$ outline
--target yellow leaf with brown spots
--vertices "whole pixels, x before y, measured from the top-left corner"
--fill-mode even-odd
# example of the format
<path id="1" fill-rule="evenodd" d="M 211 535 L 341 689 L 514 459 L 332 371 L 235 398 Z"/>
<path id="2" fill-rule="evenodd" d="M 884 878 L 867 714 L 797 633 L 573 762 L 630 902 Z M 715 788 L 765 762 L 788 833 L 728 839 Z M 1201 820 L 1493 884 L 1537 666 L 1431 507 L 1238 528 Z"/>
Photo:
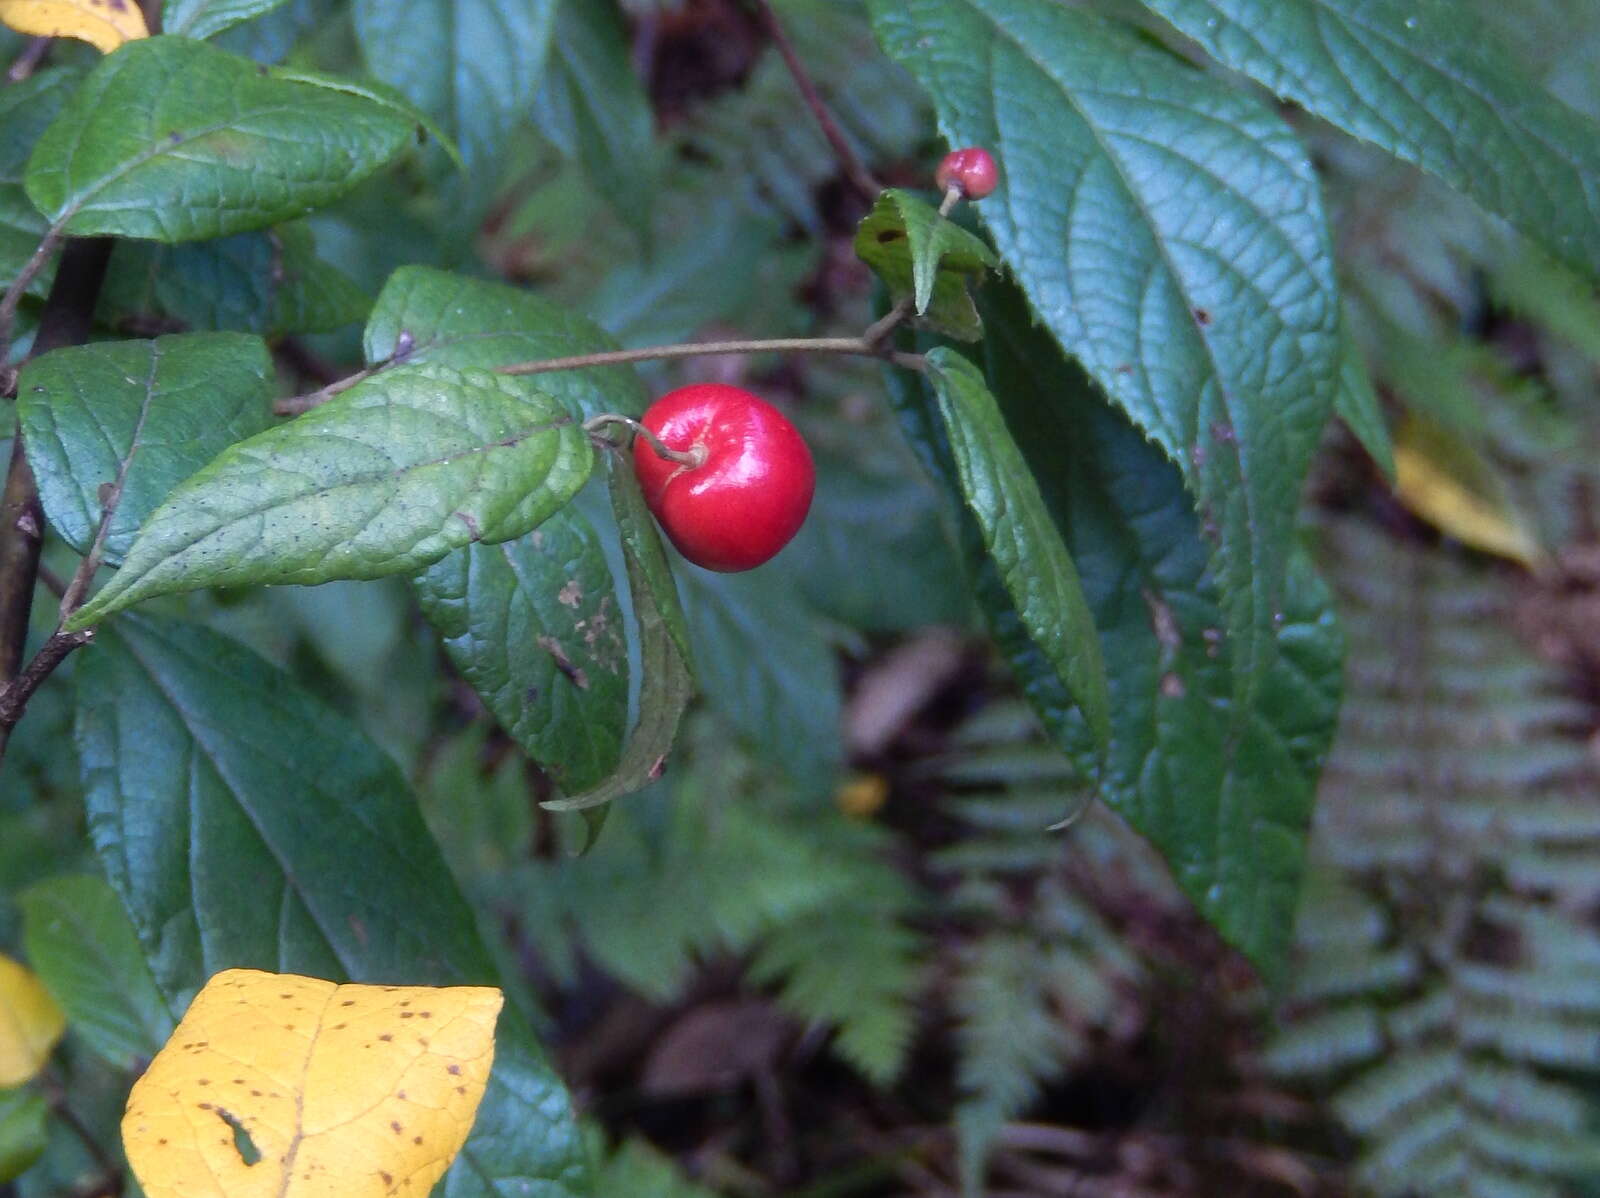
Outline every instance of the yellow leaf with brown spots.
<path id="1" fill-rule="evenodd" d="M 103 53 L 109 53 L 126 42 L 147 37 L 148 31 L 142 11 L 135 0 L 0 0 L 0 22 L 24 34 L 48 37 L 70 37 L 90 43 Z"/>
<path id="2" fill-rule="evenodd" d="M 497 988 L 338 985 L 321 979 L 230 969 L 211 978 L 131 1093 L 121 1129 L 128 1159 L 148 1198 L 364 1198 L 381 1195 L 426 1196 L 462 1148 L 475 1117 L 493 1065 L 495 1024 L 504 998 Z"/>
<path id="3" fill-rule="evenodd" d="M 19 1086 L 32 1079 L 43 1067 L 65 1028 L 64 1014 L 35 974 L 7 956 L 0 954 L 0 1089 Z"/>

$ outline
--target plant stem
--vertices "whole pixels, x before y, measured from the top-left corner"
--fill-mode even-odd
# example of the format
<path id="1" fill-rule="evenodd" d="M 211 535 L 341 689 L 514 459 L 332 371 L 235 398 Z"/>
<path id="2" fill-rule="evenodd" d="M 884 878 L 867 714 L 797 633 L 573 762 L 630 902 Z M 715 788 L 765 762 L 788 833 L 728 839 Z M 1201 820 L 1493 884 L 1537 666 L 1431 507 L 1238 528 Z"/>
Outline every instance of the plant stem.
<path id="1" fill-rule="evenodd" d="M 605 366 L 709 356 L 748 355 L 767 353 L 813 353 L 877 357 L 907 369 L 920 370 L 925 367 L 922 355 L 891 350 L 884 345 L 884 339 L 910 312 L 909 304 L 897 307 L 860 337 L 842 338 L 748 340 L 675 344 L 522 362 L 494 368 L 495 372 L 516 377 Z M 281 399 L 274 403 L 274 414 L 293 417 L 314 409 L 340 393 L 402 361 L 400 355 L 310 393 Z"/>
<path id="2" fill-rule="evenodd" d="M 334 381 L 314 392 L 278 400 L 274 405 L 274 414 L 282 416 L 295 416 L 314 409 L 343 392 L 372 377 L 393 363 L 387 361 L 367 368 L 345 378 Z"/>
<path id="3" fill-rule="evenodd" d="M 610 365 L 721 355 L 743 355 L 767 353 L 812 353 L 885 357 L 899 365 L 918 370 L 922 363 L 920 356 L 884 350 L 864 337 L 843 338 L 754 340 L 693 343 L 604 352 L 513 364 L 496 368 L 497 373 L 518 376 Z"/>
<path id="4" fill-rule="evenodd" d="M 35 481 L 24 452 L 21 428 L 14 437 L 10 467 L 0 502 L 0 698 L 14 700 L 20 697 L 23 706 L 49 670 L 23 687 L 18 672 L 28 636 L 33 594 L 38 580 L 44 525 Z M 42 317 L 32 355 L 86 341 L 93 327 L 93 318 L 111 251 L 111 238 L 75 239 L 66 244 Z M 0 761 L 4 755 L 14 721 L 0 721 Z"/>
<path id="5" fill-rule="evenodd" d="M 61 239 L 60 227 L 52 227 L 44 236 L 33 254 L 25 264 L 0 299 L 0 369 L 4 369 L 4 364 L 9 358 L 16 313 L 26 289 L 44 268 Z"/>
<path id="6" fill-rule="evenodd" d="M 93 1192 L 98 1195 L 114 1196 L 123 1193 L 125 1186 L 122 1169 L 112 1155 L 74 1111 L 68 1101 L 66 1083 L 55 1066 L 50 1065 L 43 1076 L 46 1090 L 46 1097 L 52 1112 L 68 1128 L 84 1147 L 100 1172 L 99 1184 Z"/>
<path id="7" fill-rule="evenodd" d="M 783 27 L 769 0 L 755 0 L 768 33 L 794 79 L 807 105 L 853 187 L 870 203 L 884 189 L 860 161 L 826 104 Z"/>

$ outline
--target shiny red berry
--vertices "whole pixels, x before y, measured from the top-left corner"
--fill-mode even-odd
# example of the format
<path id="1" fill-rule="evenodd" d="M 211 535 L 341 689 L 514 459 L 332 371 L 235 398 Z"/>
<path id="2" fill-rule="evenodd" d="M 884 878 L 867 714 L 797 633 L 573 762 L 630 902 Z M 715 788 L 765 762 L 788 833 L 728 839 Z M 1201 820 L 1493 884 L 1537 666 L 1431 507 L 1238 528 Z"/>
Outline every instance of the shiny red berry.
<path id="1" fill-rule="evenodd" d="M 982 147 L 969 147 L 951 151 L 944 157 L 936 171 L 936 183 L 941 191 L 947 191 L 953 185 L 959 187 L 963 196 L 970 200 L 979 200 L 991 194 L 997 188 L 999 177 L 998 168 L 992 155 Z"/>
<path id="2" fill-rule="evenodd" d="M 641 423 L 670 449 L 694 455 L 697 465 L 661 457 L 642 434 L 633 441 L 634 468 L 648 505 L 666 534 L 689 561 L 712 570 L 730 572 L 751 569 L 774 557 L 792 538 L 804 522 L 814 493 L 815 471 L 811 453 L 800 433 L 779 410 L 747 391 L 725 384 L 694 384 L 663 395 L 644 413 Z"/>

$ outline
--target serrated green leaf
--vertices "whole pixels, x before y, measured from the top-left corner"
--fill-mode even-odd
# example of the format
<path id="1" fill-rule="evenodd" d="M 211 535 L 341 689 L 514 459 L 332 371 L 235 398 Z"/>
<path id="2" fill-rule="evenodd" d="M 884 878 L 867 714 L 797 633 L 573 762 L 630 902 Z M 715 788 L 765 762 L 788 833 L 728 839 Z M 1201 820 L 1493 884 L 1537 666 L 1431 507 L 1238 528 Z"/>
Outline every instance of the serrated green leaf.
<path id="1" fill-rule="evenodd" d="M 491 544 L 523 535 L 565 505 L 587 479 L 594 461 L 586 434 L 556 399 L 528 391 L 491 372 L 426 363 L 400 365 L 379 373 L 299 418 L 232 446 L 176 490 L 143 526 L 118 574 L 70 623 L 83 628 L 145 597 L 212 586 L 378 578 L 423 567 L 472 542 Z"/>
<path id="2" fill-rule="evenodd" d="M 621 762 L 613 776 L 585 793 L 542 804 L 556 811 L 586 811 L 638 790 L 659 777 L 694 689 L 688 634 L 666 553 L 626 454 L 611 454 L 608 473 L 613 509 L 619 529 L 638 631 L 641 680 L 638 718 L 622 754 Z"/>
<path id="3" fill-rule="evenodd" d="M 1343 355 L 1340 372 L 1340 383 L 1335 402 L 1335 411 L 1391 483 L 1396 477 L 1395 449 L 1383 409 L 1361 350 L 1346 325 L 1343 335 Z"/>
<path id="4" fill-rule="evenodd" d="M 1278 655 L 1236 743 L 1229 747 L 1233 685 L 1220 607 L 1199 523 L 1177 469 L 1097 394 L 1087 378 L 1030 319 L 1026 301 L 1013 287 L 991 287 L 984 306 L 989 382 L 1078 568 L 1098 628 L 1112 692 L 1112 744 L 1100 777 L 1099 794 L 1163 853 L 1182 889 L 1209 920 L 1271 977 L 1281 976 L 1287 958 L 1317 777 L 1336 724 L 1342 642 L 1327 595 L 1301 555 L 1293 562 Z M 1094 764 L 1093 742 L 1057 672 L 1028 635 L 971 520 L 963 529 L 973 583 L 988 620 L 1027 697 L 1057 742 L 1086 767 Z M 956 471 L 929 400 L 898 371 L 891 392 L 904 427 L 934 477 L 953 490 Z"/>
<path id="5" fill-rule="evenodd" d="M 27 161 L 40 135 L 61 111 L 84 76 L 80 70 L 66 68 L 47 68 L 0 91 L 0 288 L 9 285 L 36 250 L 49 225 L 28 198 L 23 183 Z M 53 273 L 53 264 L 29 284 L 28 295 L 45 296 Z"/>
<path id="6" fill-rule="evenodd" d="M 616 349 L 618 344 L 591 320 L 524 290 L 420 266 L 405 266 L 391 274 L 370 315 L 364 342 L 368 363 L 390 361 L 404 346 L 408 364 L 433 362 L 460 368 L 477 367 L 488 369 L 524 361 L 570 356 Z M 507 380 L 535 394 L 552 395 L 564 401 L 575 417 L 586 419 L 604 413 L 641 414 L 648 398 L 634 371 L 624 365 L 567 371 Z"/>
<path id="7" fill-rule="evenodd" d="M 48 1105 L 42 1095 L 31 1089 L 0 1090 L 0 1185 L 19 1177 L 43 1155 L 48 1142 L 47 1127 Z"/>
<path id="8" fill-rule="evenodd" d="M 27 166 L 26 192 L 51 223 L 74 235 L 110 234 L 173 243 L 253 230 L 298 217 L 341 196 L 396 155 L 412 140 L 415 121 L 400 109 L 302 71 L 289 76 L 189 38 L 161 36 L 128 43 L 98 64 L 40 139 Z"/>
<path id="9" fill-rule="evenodd" d="M 979 370 L 958 353 L 940 347 L 927 355 L 929 379 L 935 392 L 964 496 L 982 531 L 985 545 L 1001 576 L 1028 633 L 1064 681 L 1101 746 L 1110 741 L 1111 699 L 1094 622 L 1075 565 L 1048 511 L 1035 480 Z"/>
<path id="10" fill-rule="evenodd" d="M 982 325 L 967 289 L 968 280 L 999 264 L 994 255 L 982 241 L 942 215 L 930 204 L 902 190 L 885 190 L 859 226 L 854 243 L 856 253 L 884 281 L 896 301 L 911 299 L 917 315 L 932 329 L 968 341 L 981 337 Z"/>
<path id="11" fill-rule="evenodd" d="M 1313 163 L 1286 124 L 1256 97 L 1202 74 L 1108 19 L 1045 0 L 871 0 L 880 42 L 933 95 L 942 131 L 953 145 L 986 145 L 1001 161 L 1001 187 L 978 207 L 1004 259 L 1053 336 L 1181 467 L 1216 543 L 1216 561 L 1241 710 L 1271 665 L 1301 486 L 1336 392 L 1340 357 L 1338 296 L 1328 229 Z"/>
<path id="12" fill-rule="evenodd" d="M 1113 737 L 1100 793 L 1165 856 L 1180 886 L 1210 920 L 1272 979 L 1286 966 L 1318 776 L 1336 726 L 1343 644 L 1328 595 L 1302 552 L 1292 559 L 1276 658 L 1246 719 L 1237 722 L 1227 709 L 1234 689 L 1220 603 L 1208 570 L 1205 540 L 1177 471 L 1096 394 L 1085 378 L 1030 323 L 1022 298 L 1002 293 L 985 312 L 991 331 L 989 368 L 993 384 L 1077 563 L 1100 630 L 1109 674 L 1114 680 Z M 1048 725 L 1080 760 L 1087 756 L 1084 738 L 1042 704 Z M 1237 744 L 1223 750 L 1234 724 L 1242 725 Z"/>
<path id="13" fill-rule="evenodd" d="M 537 99 L 536 117 L 540 130 L 568 156 L 578 160 L 597 188 L 644 241 L 649 238 L 654 185 L 654 116 L 649 98 L 632 65 L 626 28 L 612 0 L 591 0 L 560 5 L 549 68 Z"/>
<path id="14" fill-rule="evenodd" d="M 423 612 L 441 635 L 453 662 L 509 734 L 568 792 L 581 792 L 599 784 L 618 767 L 628 713 L 628 654 L 623 617 L 600 541 L 587 519 L 569 506 L 523 538 L 493 546 L 473 545 L 438 561 L 414 581 Z"/>
<path id="15" fill-rule="evenodd" d="M 1428 0 L 1143 0 L 1223 63 L 1350 133 L 1432 173 L 1512 223 L 1567 264 L 1594 279 L 1600 276 L 1600 122 L 1568 107 L 1515 65 L 1471 6 Z"/>
<path id="16" fill-rule="evenodd" d="M 138 939 L 119 898 L 102 878 L 88 875 L 51 878 L 28 889 L 19 898 L 25 921 L 25 943 L 30 963 L 67 1014 L 70 1028 L 116 1069 L 137 1072 L 162 1048 L 174 1025 L 173 1015 L 156 986 Z"/>
<path id="17" fill-rule="evenodd" d="M 103 323 L 143 328 L 177 325 L 192 330 L 230 330 L 274 336 L 335 331 L 364 318 L 371 299 L 344 274 L 317 257 L 314 235 L 306 222 L 292 222 L 270 230 L 175 246 L 128 240 L 115 246 L 96 315 Z"/>
<path id="18" fill-rule="evenodd" d="M 209 38 L 233 26 L 253 19 L 282 6 L 287 0 L 165 0 L 161 30 L 165 33 L 199 39 Z"/>
<path id="19" fill-rule="evenodd" d="M 357 37 L 369 69 L 437 121 L 450 140 L 459 146 L 470 173 L 498 175 L 507 137 L 535 100 L 555 17 L 555 0 L 425 0 L 401 5 L 388 0 L 356 0 L 352 10 Z"/>
<path id="20" fill-rule="evenodd" d="M 496 972 L 476 926 L 396 769 L 339 715 L 301 692 L 291 680 L 236 644 L 198 626 L 126 615 L 107 627 L 80 659 L 77 730 L 95 847 L 137 930 L 157 984 L 173 1009 L 181 1009 L 211 974 L 225 967 L 250 967 L 371 983 L 443 985 L 492 982 Z M 455 1198 L 489 1198 L 503 1182 L 565 1198 L 585 1193 L 586 1165 L 567 1096 L 516 1009 L 501 1013 L 491 1084 L 466 1147 L 442 1185 Z"/>
<path id="21" fill-rule="evenodd" d="M 229 446 L 268 427 L 275 374 L 265 345 L 257 336 L 203 333 L 158 338 L 152 341 L 106 342 L 54 351 L 30 362 L 20 376 L 17 405 L 28 455 L 50 523 L 77 552 L 86 554 L 101 520 L 106 488 L 121 482 L 121 496 L 104 545 L 104 561 L 114 566 L 123 560 L 143 523 L 177 486 Z"/>

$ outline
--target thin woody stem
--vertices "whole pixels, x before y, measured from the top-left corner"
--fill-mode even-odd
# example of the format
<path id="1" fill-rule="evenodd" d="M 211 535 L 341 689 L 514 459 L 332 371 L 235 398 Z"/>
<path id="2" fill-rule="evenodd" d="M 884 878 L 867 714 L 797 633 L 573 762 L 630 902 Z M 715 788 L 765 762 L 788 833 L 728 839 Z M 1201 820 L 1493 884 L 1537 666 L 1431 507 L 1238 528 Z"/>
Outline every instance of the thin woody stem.
<path id="1" fill-rule="evenodd" d="M 884 189 L 859 159 L 829 109 L 787 34 L 769 0 L 755 0 L 768 33 L 795 81 L 807 106 L 853 187 L 870 202 Z"/>
<path id="2" fill-rule="evenodd" d="M 52 227 L 44 236 L 35 251 L 22 268 L 0 299 L 0 368 L 9 357 L 16 314 L 26 290 L 45 267 L 61 240 L 62 235 L 59 227 Z"/>
<path id="3" fill-rule="evenodd" d="M 917 355 L 886 352 L 863 337 L 845 338 L 747 340 L 737 341 L 692 343 L 614 351 L 518 363 L 496 368 L 497 373 L 519 376 L 611 365 L 707 356 L 773 353 L 810 353 L 886 357 L 900 365 L 915 369 L 921 369 L 921 358 Z"/>
<path id="4" fill-rule="evenodd" d="M 709 356 L 748 355 L 767 353 L 815 353 L 877 357 L 907 369 L 922 370 L 925 364 L 921 355 L 886 349 L 882 339 L 910 310 L 892 312 L 893 322 L 880 321 L 867 331 L 870 336 L 845 338 L 744 340 L 738 341 L 686 343 L 521 362 L 494 368 L 497 374 L 523 376 L 614 365 Z M 388 361 L 366 369 L 308 394 L 280 399 L 274 405 L 274 414 L 293 417 L 314 409 L 340 393 L 402 361 L 399 355 Z"/>
<path id="5" fill-rule="evenodd" d="M 345 378 L 337 380 L 311 393 L 278 400 L 274 405 L 274 413 L 283 416 L 295 416 L 311 410 L 368 379 L 393 364 L 392 360 L 365 369 Z"/>

